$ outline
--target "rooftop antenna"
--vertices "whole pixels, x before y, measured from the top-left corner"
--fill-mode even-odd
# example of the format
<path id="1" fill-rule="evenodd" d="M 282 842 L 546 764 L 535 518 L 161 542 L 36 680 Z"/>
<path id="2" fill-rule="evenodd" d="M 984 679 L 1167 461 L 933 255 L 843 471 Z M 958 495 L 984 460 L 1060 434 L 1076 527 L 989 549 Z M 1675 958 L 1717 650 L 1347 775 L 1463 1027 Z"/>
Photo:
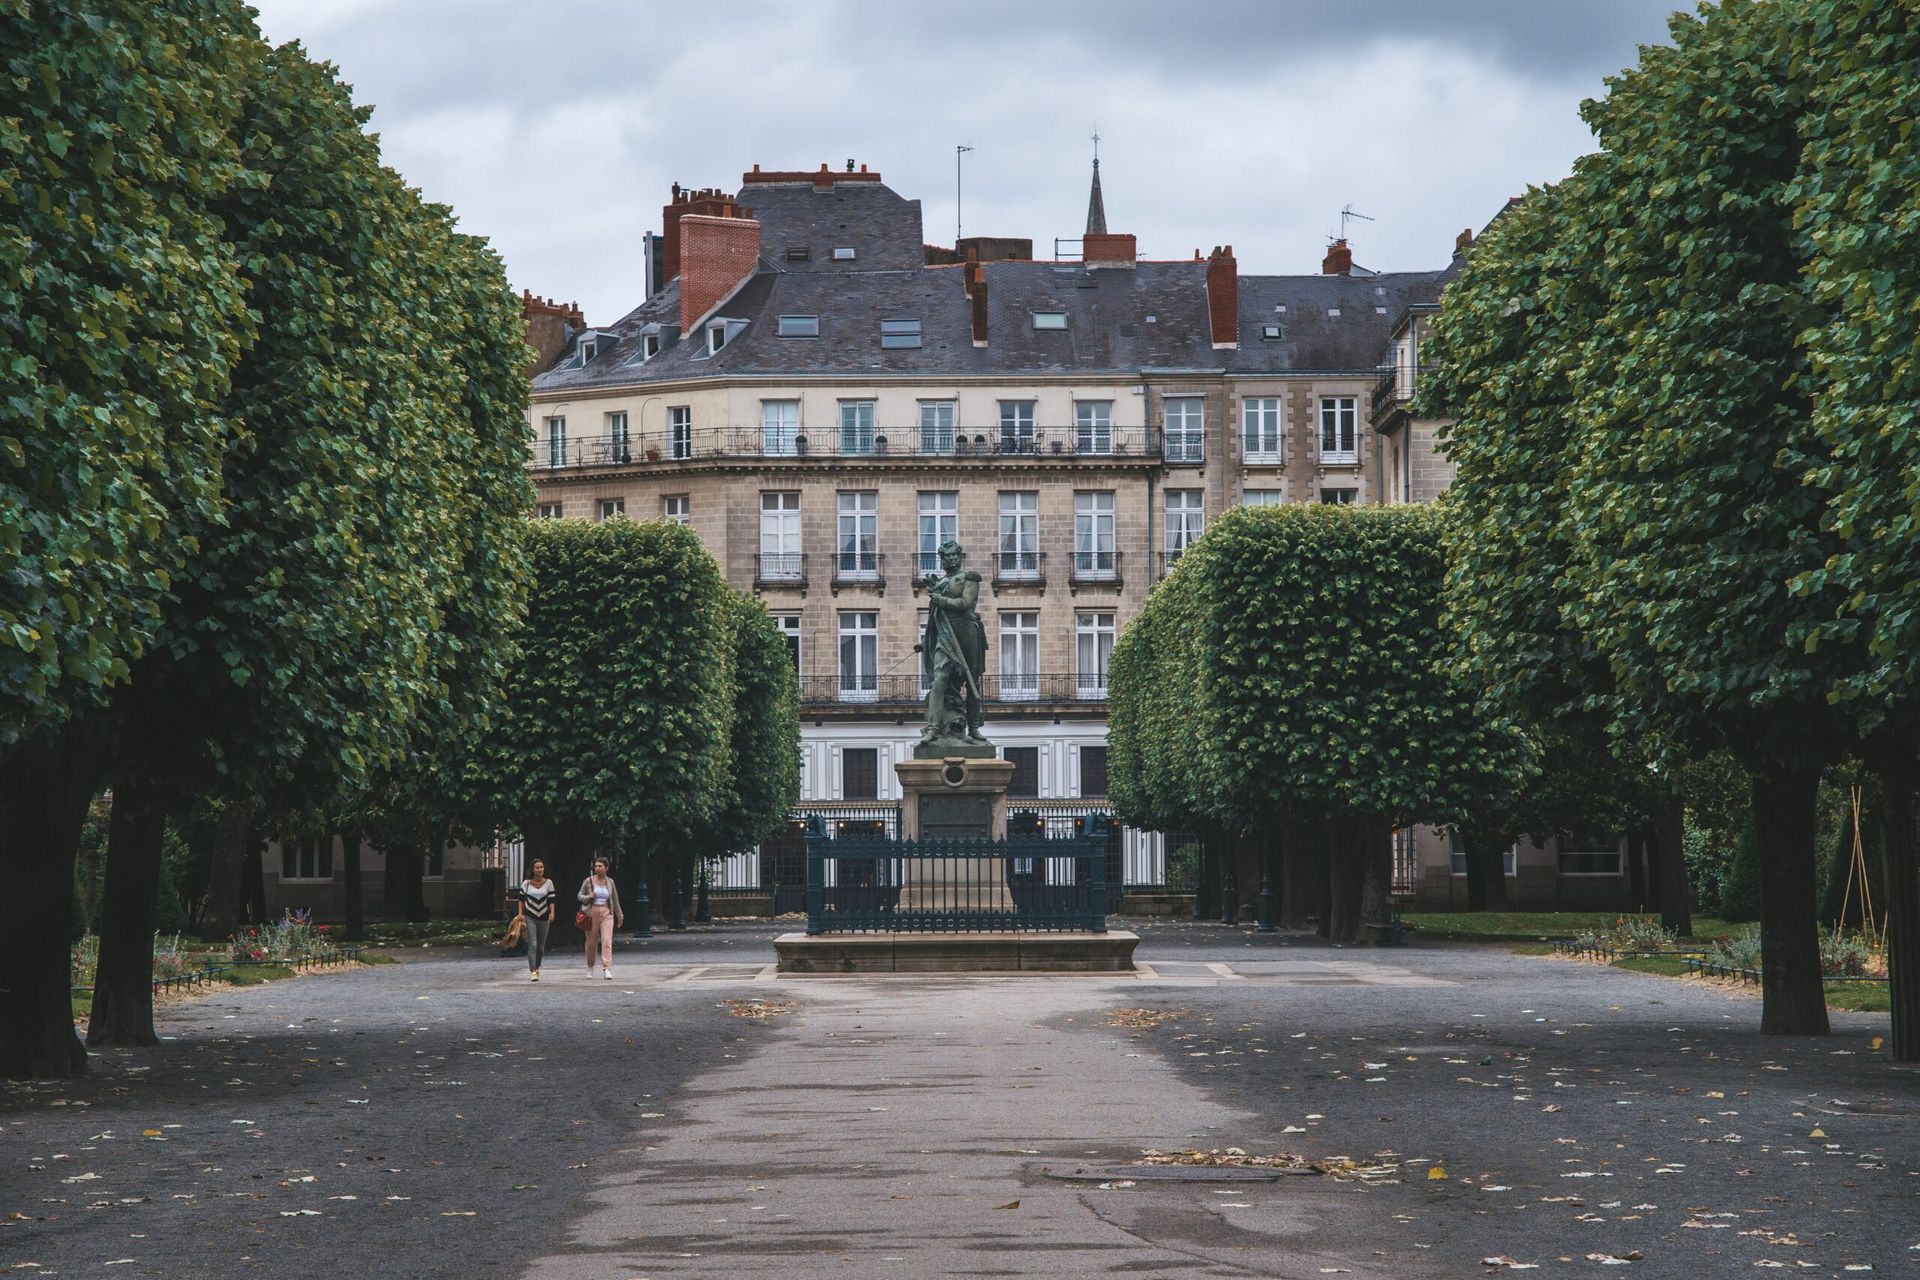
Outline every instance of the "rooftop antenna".
<path id="1" fill-rule="evenodd" d="M 956 145 L 956 229 L 955 246 L 957 251 L 962 234 L 962 227 L 961 208 L 962 186 L 961 163 L 964 154 L 974 149 L 971 145 Z"/>
<path id="2" fill-rule="evenodd" d="M 1350 220 L 1357 219 L 1368 221 L 1377 221 L 1373 217 L 1354 211 L 1350 202 L 1340 210 L 1340 231 L 1339 238 L 1344 241 L 1347 237 L 1347 225 Z"/>

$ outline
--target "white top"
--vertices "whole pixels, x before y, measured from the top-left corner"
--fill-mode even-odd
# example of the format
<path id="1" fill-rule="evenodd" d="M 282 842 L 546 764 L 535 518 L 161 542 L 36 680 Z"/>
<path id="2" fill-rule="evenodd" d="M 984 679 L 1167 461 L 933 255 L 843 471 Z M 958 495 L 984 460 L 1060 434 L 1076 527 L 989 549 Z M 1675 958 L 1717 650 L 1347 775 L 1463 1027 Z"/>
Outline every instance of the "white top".
<path id="1" fill-rule="evenodd" d="M 594 900 L 597 906 L 608 904 L 610 892 L 610 883 L 595 882 L 593 889 Z"/>

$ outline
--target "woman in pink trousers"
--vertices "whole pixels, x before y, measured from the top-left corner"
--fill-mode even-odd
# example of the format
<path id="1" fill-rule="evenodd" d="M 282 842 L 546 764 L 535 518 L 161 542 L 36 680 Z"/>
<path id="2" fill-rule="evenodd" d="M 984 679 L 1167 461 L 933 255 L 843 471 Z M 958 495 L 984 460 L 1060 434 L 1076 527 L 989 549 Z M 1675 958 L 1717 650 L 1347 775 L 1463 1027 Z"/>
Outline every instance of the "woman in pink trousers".
<path id="1" fill-rule="evenodd" d="M 623 914 L 616 886 L 609 873 L 609 862 L 605 857 L 595 858 L 592 872 L 582 883 L 577 896 L 582 911 L 586 916 L 586 966 L 590 978 L 595 964 L 595 954 L 598 949 L 603 977 L 611 981 L 612 937 L 614 929 L 623 923 Z"/>

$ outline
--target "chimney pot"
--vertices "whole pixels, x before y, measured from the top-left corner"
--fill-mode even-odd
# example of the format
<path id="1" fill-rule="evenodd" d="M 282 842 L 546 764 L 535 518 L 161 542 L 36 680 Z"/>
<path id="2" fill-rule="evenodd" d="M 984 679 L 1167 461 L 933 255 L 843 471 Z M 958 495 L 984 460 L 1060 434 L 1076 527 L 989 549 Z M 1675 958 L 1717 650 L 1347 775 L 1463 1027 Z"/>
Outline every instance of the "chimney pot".
<path id="1" fill-rule="evenodd" d="M 1352 252 L 1344 237 L 1333 241 L 1329 246 L 1322 265 L 1322 273 L 1328 275 L 1350 275 L 1353 264 Z"/>
<path id="2" fill-rule="evenodd" d="M 1463 230 L 1456 239 L 1455 248 L 1455 253 L 1461 253 L 1470 247 L 1474 239 L 1473 231 L 1470 227 Z"/>

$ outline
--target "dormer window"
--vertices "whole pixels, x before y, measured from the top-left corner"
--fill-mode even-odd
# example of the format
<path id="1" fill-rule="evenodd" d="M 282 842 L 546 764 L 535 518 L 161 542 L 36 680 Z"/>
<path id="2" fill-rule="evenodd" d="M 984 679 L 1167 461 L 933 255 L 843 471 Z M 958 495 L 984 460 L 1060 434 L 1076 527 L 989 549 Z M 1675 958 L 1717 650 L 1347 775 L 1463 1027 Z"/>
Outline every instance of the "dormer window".
<path id="1" fill-rule="evenodd" d="M 777 322 L 777 334 L 782 337 L 815 338 L 819 336 L 819 319 L 817 315 L 780 315 Z"/>
<path id="2" fill-rule="evenodd" d="M 640 349 L 642 361 L 649 360 L 658 354 L 660 347 L 660 335 L 656 332 L 649 332 L 642 336 Z"/>
<path id="3" fill-rule="evenodd" d="M 833 248 L 832 255 L 834 261 L 854 261 L 856 257 L 856 251 L 851 245 Z"/>
<path id="4" fill-rule="evenodd" d="M 1032 313 L 1033 327 L 1037 330 L 1065 330 L 1067 326 L 1067 314 L 1062 311 L 1037 311 Z"/>
<path id="5" fill-rule="evenodd" d="M 728 339 L 727 326 L 723 321 L 708 326 L 707 332 L 708 348 L 709 355 L 717 353 L 726 345 Z"/>
<path id="6" fill-rule="evenodd" d="M 592 335 L 581 338 L 580 347 L 580 358 L 579 362 L 583 367 L 593 360 L 598 350 L 597 338 Z"/>
<path id="7" fill-rule="evenodd" d="M 883 319 L 880 324 L 881 336 L 880 341 L 883 349 L 919 349 L 922 345 L 922 323 L 916 319 Z"/>

